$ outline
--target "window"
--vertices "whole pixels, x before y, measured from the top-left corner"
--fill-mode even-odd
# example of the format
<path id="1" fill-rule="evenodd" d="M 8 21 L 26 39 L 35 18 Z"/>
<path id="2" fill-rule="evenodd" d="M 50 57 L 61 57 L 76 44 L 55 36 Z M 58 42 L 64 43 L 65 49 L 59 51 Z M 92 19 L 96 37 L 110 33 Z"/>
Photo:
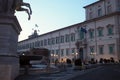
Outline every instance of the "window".
<path id="1" fill-rule="evenodd" d="M 89 36 L 91 39 L 94 38 L 94 31 L 95 30 L 91 29 L 89 31 Z"/>
<path id="2" fill-rule="evenodd" d="M 114 54 L 114 49 L 115 45 L 113 44 L 109 44 L 109 54 Z"/>
<path id="3" fill-rule="evenodd" d="M 61 56 L 64 56 L 64 49 L 61 49 Z"/>
<path id="4" fill-rule="evenodd" d="M 30 48 L 34 48 L 34 43 L 33 41 L 31 45 L 32 47 Z"/>
<path id="5" fill-rule="evenodd" d="M 41 46 L 43 46 L 43 40 L 41 40 Z"/>
<path id="6" fill-rule="evenodd" d="M 51 38 L 51 44 L 54 45 L 55 43 L 55 38 Z"/>
<path id="7" fill-rule="evenodd" d="M 56 44 L 59 44 L 59 37 L 56 37 Z"/>
<path id="8" fill-rule="evenodd" d="M 40 48 L 41 44 L 41 43 L 42 42 L 38 41 L 38 45 Z"/>
<path id="9" fill-rule="evenodd" d="M 38 47 L 38 41 L 35 41 L 35 47 Z"/>
<path id="10" fill-rule="evenodd" d="M 70 55 L 69 54 L 69 49 L 67 47 L 66 52 L 66 56 Z"/>
<path id="11" fill-rule="evenodd" d="M 54 50 L 51 50 L 51 53 L 54 54 Z"/>
<path id="12" fill-rule="evenodd" d="M 59 49 L 56 50 L 56 54 L 58 57 L 59 53 Z"/>
<path id="13" fill-rule="evenodd" d="M 99 47 L 99 54 L 104 54 L 104 47 L 105 46 L 101 45 Z"/>
<path id="14" fill-rule="evenodd" d="M 91 46 L 90 49 L 90 54 L 93 53 L 94 53 L 94 46 Z"/>
<path id="15" fill-rule="evenodd" d="M 98 16 L 102 16 L 102 9 L 100 7 L 98 10 Z"/>
<path id="16" fill-rule="evenodd" d="M 48 39 L 48 45 L 51 45 L 51 41 L 52 40 Z"/>
<path id="17" fill-rule="evenodd" d="M 67 42 L 71 41 L 70 40 L 70 36 L 67 34 L 66 33 L 65 40 Z"/>
<path id="18" fill-rule="evenodd" d="M 75 41 L 75 33 L 72 33 L 71 36 L 71 41 Z"/>
<path id="19" fill-rule="evenodd" d="M 35 47 L 37 47 L 37 41 L 35 41 Z"/>
<path id="20" fill-rule="evenodd" d="M 75 55 L 75 48 L 72 48 L 72 55 L 74 53 Z"/>
<path id="21" fill-rule="evenodd" d="M 38 41 L 38 47 L 40 47 L 40 41 Z M 29 44 L 29 46 L 30 46 L 30 45 Z"/>
<path id="22" fill-rule="evenodd" d="M 93 13 L 91 12 L 89 12 L 89 17 L 90 19 L 93 18 Z"/>
<path id="23" fill-rule="evenodd" d="M 44 40 L 44 46 L 48 45 L 47 44 L 47 40 L 45 38 Z"/>
<path id="24" fill-rule="evenodd" d="M 85 32 L 81 30 L 81 27 L 79 31 L 80 40 L 84 39 L 85 37 Z"/>
<path id="25" fill-rule="evenodd" d="M 60 42 L 63 43 L 64 43 L 64 36 L 61 36 L 60 38 Z"/>
<path id="26" fill-rule="evenodd" d="M 30 43 L 30 48 L 32 48 L 32 43 Z"/>
<path id="27" fill-rule="evenodd" d="M 107 13 L 111 13 L 112 11 L 112 7 L 113 6 L 109 5 L 107 7 Z"/>
<path id="28" fill-rule="evenodd" d="M 102 37 L 103 35 L 103 29 L 104 28 L 100 27 L 98 29 L 98 37 Z"/>
<path id="29" fill-rule="evenodd" d="M 117 5 L 118 3 L 118 9 L 120 12 L 120 0 L 118 0 Z"/>
<path id="30" fill-rule="evenodd" d="M 108 31 L 108 35 L 113 35 L 113 25 L 108 25 L 107 27 Z"/>

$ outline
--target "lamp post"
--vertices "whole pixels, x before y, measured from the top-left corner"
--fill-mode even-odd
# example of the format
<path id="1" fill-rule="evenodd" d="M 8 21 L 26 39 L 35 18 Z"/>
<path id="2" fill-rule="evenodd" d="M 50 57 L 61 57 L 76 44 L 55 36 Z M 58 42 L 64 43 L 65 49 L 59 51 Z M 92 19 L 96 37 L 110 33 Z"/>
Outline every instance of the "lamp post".
<path id="1" fill-rule="evenodd" d="M 52 63 L 55 63 L 55 60 L 57 55 L 52 53 L 51 55 L 51 59 Z"/>
<path id="2" fill-rule="evenodd" d="M 75 53 L 76 60 L 78 57 L 78 53 Z"/>
<path id="3" fill-rule="evenodd" d="M 53 55 L 54 60 L 54 64 L 56 61 L 56 54 Z"/>
<path id="4" fill-rule="evenodd" d="M 53 56 L 55 55 L 51 54 L 51 63 L 54 63 L 54 57 Z"/>
<path id="5" fill-rule="evenodd" d="M 95 54 L 95 52 L 91 52 L 91 54 L 90 52 L 91 58 L 95 59 L 96 52 Z"/>

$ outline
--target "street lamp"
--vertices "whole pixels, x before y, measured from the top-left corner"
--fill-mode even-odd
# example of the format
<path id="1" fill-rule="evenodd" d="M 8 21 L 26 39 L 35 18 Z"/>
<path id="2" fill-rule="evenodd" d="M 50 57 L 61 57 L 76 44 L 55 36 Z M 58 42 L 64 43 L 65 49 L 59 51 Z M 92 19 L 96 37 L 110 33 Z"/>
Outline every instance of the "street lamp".
<path id="1" fill-rule="evenodd" d="M 78 53 L 75 53 L 76 58 L 77 60 L 78 54 Z"/>
<path id="2" fill-rule="evenodd" d="M 90 54 L 92 58 L 95 58 L 96 53 L 95 52 L 91 52 Z"/>
<path id="3" fill-rule="evenodd" d="M 59 56 L 56 54 L 51 54 L 51 58 L 53 63 L 55 63 L 55 59 Z"/>
<path id="4" fill-rule="evenodd" d="M 54 62 L 54 54 L 51 54 L 51 62 L 55 63 Z"/>

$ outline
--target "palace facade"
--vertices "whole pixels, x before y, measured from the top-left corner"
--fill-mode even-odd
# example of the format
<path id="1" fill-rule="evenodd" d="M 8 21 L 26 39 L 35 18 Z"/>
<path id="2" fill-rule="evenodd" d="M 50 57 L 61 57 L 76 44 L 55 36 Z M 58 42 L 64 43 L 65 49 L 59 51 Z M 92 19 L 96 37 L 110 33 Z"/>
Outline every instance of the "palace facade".
<path id="1" fill-rule="evenodd" d="M 100 0 L 93 3 L 84 7 L 86 12 L 86 20 L 83 22 L 76 24 L 68 26 L 64 28 L 49 32 L 41 35 L 37 35 L 37 31 L 35 30 L 34 32 L 28 39 L 18 42 L 18 52 L 21 52 L 28 51 L 32 48 L 46 48 L 50 50 L 51 60 L 51 61 L 55 61 L 57 58 L 59 61 L 63 60 L 63 61 L 67 59 L 68 58 L 72 60 L 73 59 L 80 57 L 84 60 L 87 61 L 93 58 L 97 60 L 101 59 L 99 58 L 110 59 L 111 57 L 114 58 L 116 60 L 120 60 L 120 0 Z"/>

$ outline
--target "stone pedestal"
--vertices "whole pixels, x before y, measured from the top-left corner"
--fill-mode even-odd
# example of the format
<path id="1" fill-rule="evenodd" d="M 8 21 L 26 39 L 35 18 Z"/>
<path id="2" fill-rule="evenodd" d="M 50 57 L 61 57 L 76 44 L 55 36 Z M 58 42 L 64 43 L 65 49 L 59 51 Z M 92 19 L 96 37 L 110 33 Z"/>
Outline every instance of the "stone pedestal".
<path id="1" fill-rule="evenodd" d="M 20 34 L 21 28 L 16 17 L 14 16 L 2 16 L 4 15 L 0 16 L 0 80 L 14 80 L 17 75 L 18 77 L 19 71 L 19 57 L 17 55 L 17 49 L 18 35 Z"/>

